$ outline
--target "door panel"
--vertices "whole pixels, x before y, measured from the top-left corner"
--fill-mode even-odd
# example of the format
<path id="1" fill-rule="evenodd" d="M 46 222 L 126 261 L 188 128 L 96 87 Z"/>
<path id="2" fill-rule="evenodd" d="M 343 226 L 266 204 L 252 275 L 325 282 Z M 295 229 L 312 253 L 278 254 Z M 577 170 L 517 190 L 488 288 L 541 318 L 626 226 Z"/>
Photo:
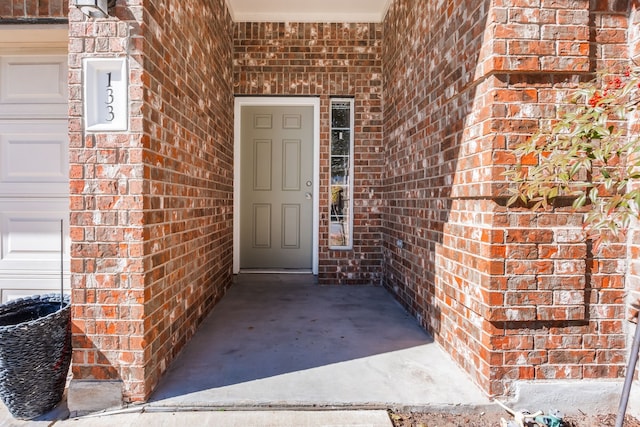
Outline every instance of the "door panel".
<path id="1" fill-rule="evenodd" d="M 312 257 L 312 213 L 313 145 L 313 107 L 246 107 L 242 108 L 241 152 L 240 261 L 240 269 L 311 269 Z"/>
<path id="2" fill-rule="evenodd" d="M 300 178 L 301 180 L 301 140 L 283 140 L 283 180 L 282 191 L 300 191 L 301 187 Z"/>
<path id="3" fill-rule="evenodd" d="M 289 249 L 300 249 L 300 234 L 301 230 L 300 215 L 300 210 L 301 206 L 298 204 L 293 205 L 289 204 L 282 205 L 282 247 Z"/>
<path id="4" fill-rule="evenodd" d="M 271 249 L 271 204 L 253 204 L 253 222 L 252 226 L 253 238 L 253 242 L 252 249 Z"/>
<path id="5" fill-rule="evenodd" d="M 271 191 L 272 187 L 272 140 L 255 140 L 254 143 L 253 173 L 254 191 Z"/>

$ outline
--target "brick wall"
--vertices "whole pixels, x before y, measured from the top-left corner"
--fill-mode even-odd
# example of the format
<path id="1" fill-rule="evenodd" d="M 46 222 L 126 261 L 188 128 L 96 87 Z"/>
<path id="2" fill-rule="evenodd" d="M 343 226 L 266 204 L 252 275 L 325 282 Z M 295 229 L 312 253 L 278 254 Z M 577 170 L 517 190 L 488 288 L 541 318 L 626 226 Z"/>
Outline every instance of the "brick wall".
<path id="1" fill-rule="evenodd" d="M 417 318 L 469 372 L 481 379 L 486 373 L 487 364 L 477 352 L 484 303 L 480 285 L 488 283 L 497 263 L 492 259 L 491 244 L 501 236 L 492 229 L 493 205 L 490 200 L 474 198 L 490 191 L 491 173 L 485 152 L 491 149 L 492 141 L 483 135 L 484 123 L 491 111 L 482 95 L 491 89 L 491 82 L 475 78 L 476 70 L 482 63 L 479 58 L 489 14 L 489 2 L 465 2 L 464 6 L 448 11 L 446 5 L 423 1 L 418 7 L 411 1 L 395 1 L 384 23 L 385 138 L 386 156 L 385 196 L 388 206 L 384 221 L 385 231 L 384 251 L 385 261 L 384 283 Z M 452 189 L 469 195 L 453 197 Z M 453 188 L 464 181 L 463 189 Z"/>
<path id="2" fill-rule="evenodd" d="M 511 151 L 516 144 L 560 114 L 563 96 L 590 72 L 626 61 L 627 9 L 618 2 L 572 1 L 463 1 L 462 7 L 450 8 L 442 4 L 398 0 L 393 4 L 384 24 L 385 137 L 386 157 L 385 197 L 389 206 L 384 219 L 384 282 L 483 389 L 496 396 L 509 392 L 509 385 L 514 380 L 618 377 L 623 371 L 625 342 L 623 316 L 625 249 L 621 244 L 591 256 L 581 233 L 581 216 L 565 208 L 537 214 L 505 206 L 502 172 L 516 161 Z"/>
<path id="3" fill-rule="evenodd" d="M 0 3 L 0 20 L 15 19 L 57 18 L 64 18 L 68 15 L 69 9 L 69 0 L 2 0 Z"/>
<path id="4" fill-rule="evenodd" d="M 231 282 L 232 259 L 233 135 L 232 57 L 232 23 L 223 0 L 203 3 L 197 0 L 119 1 L 114 18 L 86 21 L 75 7 L 70 12 L 70 107 L 71 215 L 74 357 L 73 379 L 123 380 L 125 401 L 145 400 L 162 374 Z M 129 60 L 129 95 L 130 121 L 128 132 L 83 134 L 82 120 L 81 59 L 85 57 L 126 56 Z"/>
<path id="5" fill-rule="evenodd" d="M 236 23 L 234 35 L 234 92 L 239 95 L 280 95 L 319 96 L 321 101 L 321 132 L 320 199 L 319 282 L 325 284 L 380 283 L 381 249 L 381 177 L 383 169 L 382 130 L 382 64 L 381 57 L 382 27 L 378 24 L 263 23 Z M 328 250 L 329 192 L 329 104 L 331 96 L 355 98 L 355 117 L 354 228 L 353 233 L 354 247 L 352 251 Z"/>
<path id="6" fill-rule="evenodd" d="M 145 53 L 144 67 L 149 80 L 145 81 L 144 158 L 147 196 L 145 200 L 145 271 L 149 272 L 145 281 L 145 290 L 150 295 L 144 312 L 151 322 L 145 338 L 153 350 L 150 378 L 154 384 L 184 345 L 195 332 L 196 328 L 231 284 L 233 257 L 233 113 L 232 78 L 232 24 L 224 0 L 210 2 L 173 0 L 168 2 L 160 0 L 148 3 L 144 24 L 151 30 L 144 33 Z"/>
<path id="7" fill-rule="evenodd" d="M 70 170 L 74 356 L 73 379 L 123 379 L 126 401 L 145 400 L 166 368 L 231 282 L 232 248 L 233 94 L 320 96 L 321 103 L 320 283 L 378 283 L 382 281 L 486 391 L 495 395 L 508 393 L 510 382 L 523 379 L 600 378 L 619 376 L 625 367 L 624 301 L 625 247 L 619 244 L 592 256 L 582 237 L 580 216 L 564 208 L 537 214 L 505 206 L 502 171 L 514 163 L 512 147 L 559 114 L 558 101 L 593 71 L 627 61 L 627 13 L 625 2 L 576 0 L 460 0 L 457 7 L 424 0 L 395 0 L 384 24 L 231 23 L 223 0 L 204 3 L 196 0 L 119 0 L 113 18 L 86 22 L 76 7 L 70 10 Z M 328 250 L 329 108 L 330 96 L 354 96 L 356 112 L 355 161 L 354 251 Z M 128 132 L 83 134 L 81 59 L 87 56 L 127 56 L 130 64 L 130 128 Z M 629 31 L 633 53 L 639 36 Z M 5 1 L 0 7 L 0 17 L 9 11 Z"/>

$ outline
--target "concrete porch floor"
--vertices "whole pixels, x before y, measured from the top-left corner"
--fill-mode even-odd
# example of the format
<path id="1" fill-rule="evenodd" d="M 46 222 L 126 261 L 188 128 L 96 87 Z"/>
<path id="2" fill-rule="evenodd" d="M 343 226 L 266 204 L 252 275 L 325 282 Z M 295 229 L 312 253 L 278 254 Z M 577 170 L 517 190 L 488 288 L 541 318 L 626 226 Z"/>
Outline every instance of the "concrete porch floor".
<path id="1" fill-rule="evenodd" d="M 383 288 L 370 286 L 319 286 L 314 284 L 312 275 L 262 274 L 241 274 L 228 293 L 201 326 L 192 340 L 171 366 L 146 406 L 150 410 L 167 410 L 219 408 L 410 408 L 446 408 L 490 405 L 489 400 L 433 341 Z"/>
<path id="2" fill-rule="evenodd" d="M 484 411 L 498 410 L 468 378 L 383 288 L 369 286 L 331 287 L 314 285 L 312 275 L 241 275 L 225 297 L 201 326 L 195 336 L 171 366 L 154 394 L 146 404 L 90 415 L 79 420 L 57 421 L 69 416 L 65 402 L 52 412 L 32 421 L 13 420 L 5 407 L 0 402 L 0 427 L 44 427 L 53 425 L 98 426 L 214 425 L 225 426 L 364 426 L 391 427 L 385 409 L 466 412 L 478 408 Z M 537 381 L 521 391 L 510 406 L 517 408 L 557 408 L 566 413 L 615 413 L 622 381 L 582 381 Z M 628 413 L 640 419 L 640 386 L 637 381 L 632 390 Z"/>

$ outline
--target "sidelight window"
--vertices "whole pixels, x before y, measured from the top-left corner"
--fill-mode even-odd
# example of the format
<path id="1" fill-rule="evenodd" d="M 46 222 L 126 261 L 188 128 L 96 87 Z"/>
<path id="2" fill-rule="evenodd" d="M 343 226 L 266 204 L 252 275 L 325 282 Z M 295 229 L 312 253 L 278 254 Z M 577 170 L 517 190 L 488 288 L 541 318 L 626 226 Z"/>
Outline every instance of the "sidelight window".
<path id="1" fill-rule="evenodd" d="M 330 215 L 329 244 L 331 249 L 352 249 L 352 242 L 353 215 L 352 210 L 353 186 L 353 177 L 354 99 L 331 99 L 331 133 L 330 156 Z"/>

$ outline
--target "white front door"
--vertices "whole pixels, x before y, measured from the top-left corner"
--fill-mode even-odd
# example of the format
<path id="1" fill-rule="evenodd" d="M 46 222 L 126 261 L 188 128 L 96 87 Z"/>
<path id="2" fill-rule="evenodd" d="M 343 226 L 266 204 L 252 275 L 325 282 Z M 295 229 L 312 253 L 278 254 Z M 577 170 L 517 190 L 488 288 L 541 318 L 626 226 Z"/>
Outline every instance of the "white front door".
<path id="1" fill-rule="evenodd" d="M 52 54 L 56 49 L 32 49 L 21 55 L 17 50 L 0 50 L 0 298 L 2 302 L 32 294 L 58 292 L 60 287 L 61 253 L 61 219 L 64 224 L 64 267 L 68 279 L 68 221 L 69 217 L 68 176 L 67 55 L 63 52 Z"/>
<path id="2" fill-rule="evenodd" d="M 240 258 L 240 269 L 293 270 L 312 270 L 313 172 L 313 137 L 314 108 L 310 106 L 246 106 L 241 109 L 241 153 Z"/>

